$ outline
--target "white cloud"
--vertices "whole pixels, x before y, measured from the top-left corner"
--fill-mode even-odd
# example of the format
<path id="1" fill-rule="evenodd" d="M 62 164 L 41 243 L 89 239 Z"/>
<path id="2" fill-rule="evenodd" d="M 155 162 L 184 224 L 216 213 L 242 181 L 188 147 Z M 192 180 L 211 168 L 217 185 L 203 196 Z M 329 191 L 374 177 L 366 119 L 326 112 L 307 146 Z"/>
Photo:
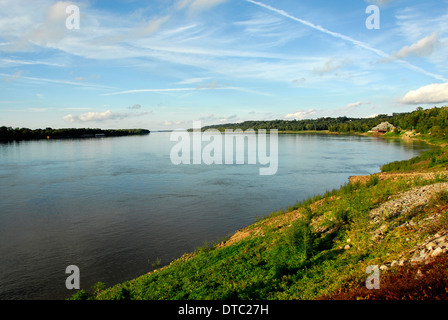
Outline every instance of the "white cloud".
<path id="1" fill-rule="evenodd" d="M 354 109 L 361 106 L 371 104 L 371 102 L 369 101 L 365 102 L 363 101 L 359 101 L 357 102 L 351 103 L 346 106 L 346 108 L 347 110 Z"/>
<path id="2" fill-rule="evenodd" d="M 346 107 L 348 109 L 355 108 L 362 105 L 364 103 L 359 101 L 357 102 L 348 104 Z"/>
<path id="3" fill-rule="evenodd" d="M 228 0 L 182 0 L 177 3 L 177 8 L 179 9 L 183 9 L 188 7 L 188 11 L 191 13 L 198 13 L 212 8 L 227 1 Z"/>
<path id="4" fill-rule="evenodd" d="M 235 114 L 232 115 L 227 117 L 220 117 L 213 115 L 215 114 L 209 114 L 211 115 L 200 117 L 199 119 L 200 121 L 209 123 L 218 121 L 219 123 L 234 122 L 238 122 L 238 116 Z"/>
<path id="5" fill-rule="evenodd" d="M 200 85 L 196 88 L 199 90 L 204 89 L 215 89 L 228 87 L 228 84 L 221 84 L 220 81 L 215 81 L 217 80 L 213 81 L 212 82 Z"/>
<path id="6" fill-rule="evenodd" d="M 15 80 L 22 76 L 23 72 L 23 70 L 19 70 L 15 72 L 15 73 L 8 76 L 6 75 L 0 74 L 1 75 L 5 76 L 4 80 L 7 82 L 10 82 Z"/>
<path id="7" fill-rule="evenodd" d="M 402 103 L 407 104 L 431 104 L 448 102 L 448 81 L 447 83 L 437 84 L 431 84 L 420 88 L 416 90 L 409 91 L 401 100 Z"/>
<path id="8" fill-rule="evenodd" d="M 335 72 L 341 68 L 346 64 L 350 62 L 350 60 L 349 59 L 345 59 L 342 61 L 335 61 L 334 59 L 330 59 L 330 60 L 326 62 L 324 66 L 320 68 L 314 68 L 313 71 L 314 74 L 322 75 L 330 73 Z"/>
<path id="9" fill-rule="evenodd" d="M 164 23 L 170 19 L 170 16 L 168 15 L 163 17 L 149 21 L 147 25 L 145 27 L 143 31 L 143 35 L 146 36 L 150 35 L 156 32 Z"/>
<path id="10" fill-rule="evenodd" d="M 67 17 L 66 8 L 72 4 L 71 2 L 62 1 L 58 1 L 48 7 L 44 21 L 39 23 L 36 19 L 30 29 L 25 29 L 30 31 L 24 34 L 15 44 L 13 50 L 24 49 L 30 44 L 36 44 L 42 46 L 52 46 L 63 38 L 67 31 L 64 21 Z"/>
<path id="11" fill-rule="evenodd" d="M 209 77 L 199 77 L 197 78 L 192 78 L 186 79 L 182 81 L 176 83 L 176 84 L 183 85 L 199 83 L 204 81 L 210 79 Z"/>
<path id="12" fill-rule="evenodd" d="M 284 117 L 287 119 L 294 119 L 298 120 L 315 118 L 317 113 L 315 109 L 308 109 L 310 110 L 302 111 L 298 111 L 294 113 L 290 114 L 288 114 Z"/>
<path id="13" fill-rule="evenodd" d="M 67 115 L 63 117 L 64 121 L 72 123 L 77 122 L 87 122 L 102 121 L 109 120 L 124 119 L 133 116 L 131 113 L 116 113 L 109 110 L 108 110 L 104 112 L 89 112 L 78 116 L 70 114 Z M 144 113 L 140 114 L 138 115 L 143 115 Z"/>
<path id="14" fill-rule="evenodd" d="M 421 39 L 417 42 L 409 46 L 404 47 L 397 53 L 394 56 L 398 58 L 405 58 L 410 55 L 428 56 L 432 53 L 439 43 L 438 38 L 438 32 L 434 32 L 432 35 Z"/>
<path id="15" fill-rule="evenodd" d="M 61 1 L 57 1 L 57 2 L 49 7 L 47 11 L 47 21 L 61 21 L 65 20 L 67 16 L 66 9 L 69 6 L 73 4 L 70 2 Z"/>
<path id="16" fill-rule="evenodd" d="M 372 3 L 376 4 L 380 6 L 384 6 L 388 4 L 393 1 L 395 0 L 367 0 L 368 3 Z"/>

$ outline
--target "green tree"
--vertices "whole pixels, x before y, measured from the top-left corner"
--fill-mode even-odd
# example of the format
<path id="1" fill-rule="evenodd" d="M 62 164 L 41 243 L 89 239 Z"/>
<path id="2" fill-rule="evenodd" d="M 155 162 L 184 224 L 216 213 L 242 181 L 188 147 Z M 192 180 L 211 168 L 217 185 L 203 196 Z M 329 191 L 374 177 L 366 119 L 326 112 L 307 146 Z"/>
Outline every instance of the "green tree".
<path id="1" fill-rule="evenodd" d="M 435 137 L 440 138 L 444 136 L 444 132 L 440 126 L 436 125 L 431 128 L 431 136 Z"/>

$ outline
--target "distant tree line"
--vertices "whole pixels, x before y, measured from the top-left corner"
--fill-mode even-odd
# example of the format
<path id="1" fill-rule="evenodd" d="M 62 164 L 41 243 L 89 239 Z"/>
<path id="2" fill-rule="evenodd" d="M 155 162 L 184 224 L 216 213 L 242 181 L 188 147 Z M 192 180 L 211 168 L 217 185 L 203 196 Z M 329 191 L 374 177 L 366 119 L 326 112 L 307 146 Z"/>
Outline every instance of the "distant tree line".
<path id="1" fill-rule="evenodd" d="M 242 123 L 224 124 L 208 126 L 203 128 L 203 130 L 214 128 L 219 130 L 230 129 L 243 129 L 241 130 L 253 129 L 256 131 L 260 129 L 276 129 L 280 131 L 306 131 L 308 130 L 337 132 L 342 133 L 358 132 L 360 133 L 367 132 L 380 123 L 386 121 L 394 125 L 398 131 L 403 130 L 414 130 L 418 133 L 430 134 L 438 136 L 448 136 L 448 107 L 436 107 L 429 109 L 425 109 L 418 107 L 415 111 L 406 113 L 394 113 L 391 115 L 382 114 L 372 118 L 357 118 L 341 117 L 333 118 L 327 117 L 316 119 L 294 120 L 247 121 Z"/>
<path id="2" fill-rule="evenodd" d="M 0 139 L 5 140 L 17 140 L 40 139 L 44 139 L 48 138 L 52 139 L 63 138 L 81 138 L 94 137 L 97 135 L 103 135 L 106 137 L 111 137 L 135 135 L 145 135 L 150 133 L 150 131 L 145 129 L 105 129 L 107 130 L 91 128 L 78 128 L 53 129 L 49 127 L 44 129 L 15 128 L 3 126 L 0 127 Z"/>

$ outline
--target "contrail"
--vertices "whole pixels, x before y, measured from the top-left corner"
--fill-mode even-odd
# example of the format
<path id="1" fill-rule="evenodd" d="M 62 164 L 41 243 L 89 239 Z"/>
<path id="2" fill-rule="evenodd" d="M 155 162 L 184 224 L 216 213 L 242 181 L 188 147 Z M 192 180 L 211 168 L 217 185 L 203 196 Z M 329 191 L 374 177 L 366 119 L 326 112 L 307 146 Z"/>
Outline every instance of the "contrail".
<path id="1" fill-rule="evenodd" d="M 231 90 L 262 95 L 268 95 L 267 93 L 261 92 L 256 91 L 244 88 L 229 86 L 219 87 L 211 88 L 205 87 L 198 87 L 194 88 L 190 87 L 186 88 L 173 88 L 151 89 L 138 89 L 102 94 L 104 96 L 118 95 L 138 93 L 159 93 L 182 92 L 186 92 L 184 91 L 190 92 L 206 90 Z"/>
<path id="2" fill-rule="evenodd" d="M 278 9 L 257 1 L 251 0 L 243 0 L 245 1 L 259 6 L 276 13 L 295 21 L 321 32 L 351 43 L 359 47 L 363 48 L 376 54 L 383 58 L 387 58 L 391 56 L 390 55 L 378 49 L 374 48 L 363 42 L 350 37 L 340 33 L 334 32 L 323 27 L 312 23 L 306 20 L 301 19 L 293 16 L 282 10 Z M 442 81 L 448 81 L 446 78 L 441 75 L 435 74 L 421 68 L 417 66 L 413 65 L 406 61 L 400 59 L 394 60 L 408 68 L 422 73 L 426 75 Z"/>

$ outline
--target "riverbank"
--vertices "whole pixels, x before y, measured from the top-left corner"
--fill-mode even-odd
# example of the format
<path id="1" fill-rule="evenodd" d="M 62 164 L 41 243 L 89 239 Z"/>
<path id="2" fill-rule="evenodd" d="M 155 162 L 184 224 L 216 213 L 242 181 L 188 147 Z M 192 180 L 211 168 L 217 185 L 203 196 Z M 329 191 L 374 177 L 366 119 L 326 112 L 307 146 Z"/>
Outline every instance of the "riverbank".
<path id="1" fill-rule="evenodd" d="M 396 162 L 397 171 L 384 172 L 351 181 L 339 188 L 300 202 L 284 211 L 278 211 L 238 231 L 224 241 L 205 246 L 174 261 L 169 265 L 127 282 L 93 292 L 81 290 L 73 297 L 79 299 L 238 299 L 333 299 L 344 293 L 346 297 L 360 289 L 353 298 L 368 298 L 369 293 L 361 290 L 365 287 L 366 267 L 377 264 L 382 274 L 398 277 L 419 264 L 431 266 L 433 259 L 444 259 L 447 250 L 444 236 L 448 227 L 448 198 L 446 166 L 448 159 L 448 150 L 443 146 L 438 153 L 430 151 L 412 160 Z M 433 284 L 434 291 L 426 290 L 434 296 L 443 297 L 439 287 Z M 430 249 L 426 246 L 428 239 L 436 239 Z M 419 292 L 417 286 L 409 291 Z M 425 273 L 420 278 L 425 279 Z"/>

